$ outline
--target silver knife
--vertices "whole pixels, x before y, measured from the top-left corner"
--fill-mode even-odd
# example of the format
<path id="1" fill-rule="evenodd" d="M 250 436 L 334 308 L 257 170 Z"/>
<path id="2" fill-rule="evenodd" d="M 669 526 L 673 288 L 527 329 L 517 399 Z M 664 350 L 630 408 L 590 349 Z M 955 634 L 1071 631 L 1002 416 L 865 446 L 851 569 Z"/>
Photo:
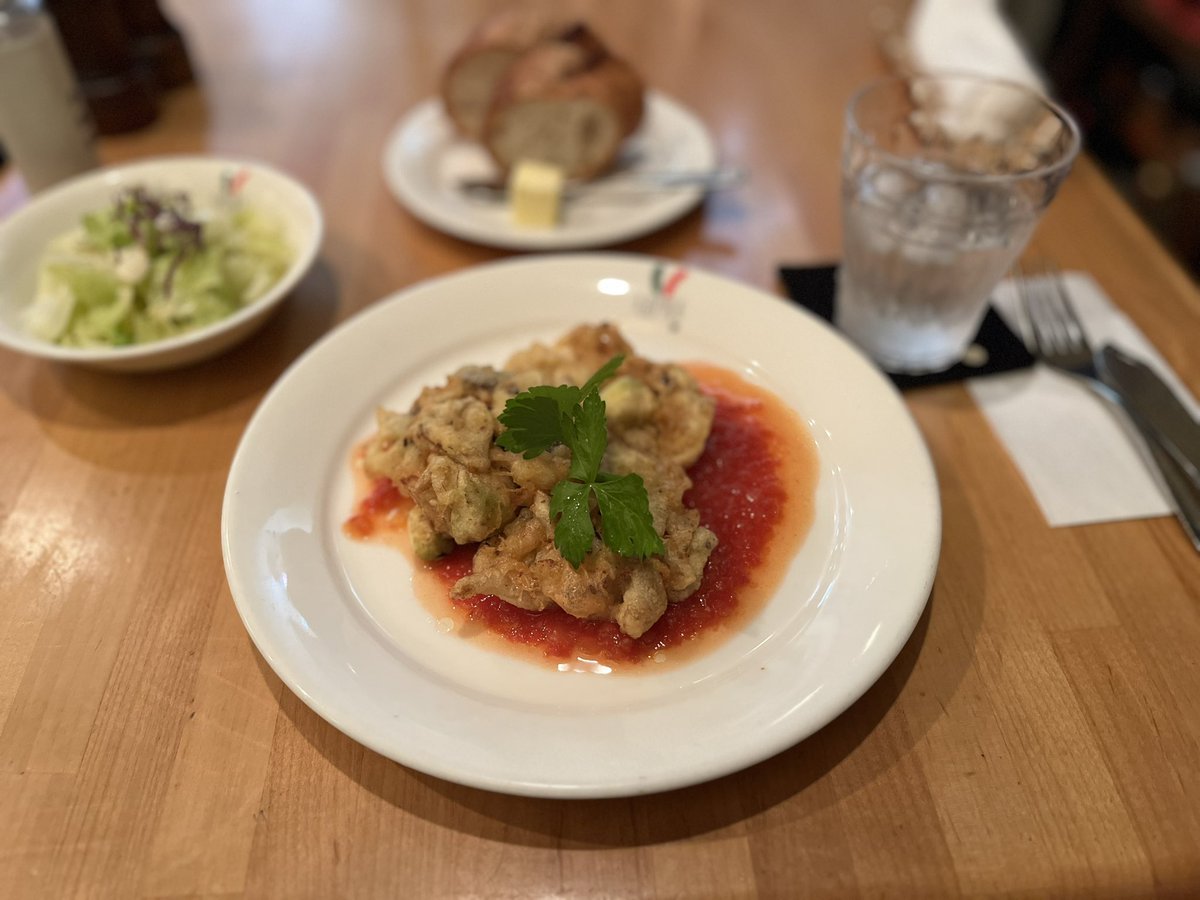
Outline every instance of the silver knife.
<path id="1" fill-rule="evenodd" d="M 1145 442 L 1150 455 L 1156 463 L 1164 484 L 1175 503 L 1177 518 L 1196 549 L 1200 552 L 1200 481 L 1190 477 L 1161 443 L 1148 436 Z"/>
<path id="2" fill-rule="evenodd" d="M 643 197 L 651 193 L 694 187 L 709 192 L 730 189 L 743 183 L 747 177 L 746 169 L 732 166 L 724 166 L 713 169 L 693 170 L 636 170 L 611 175 L 585 182 L 569 182 L 564 189 L 564 198 L 569 200 L 592 193 L 602 194 L 606 197 L 625 196 Z M 509 187 L 503 179 L 467 179 L 458 183 L 457 187 L 466 196 L 486 202 L 506 201 Z"/>
<path id="3" fill-rule="evenodd" d="M 1110 345 L 1105 345 L 1096 355 L 1095 361 L 1098 375 L 1105 384 L 1123 397 L 1138 416 L 1156 435 L 1161 446 L 1176 462 L 1193 482 L 1200 486 L 1200 425 L 1166 383 L 1151 367 Z"/>

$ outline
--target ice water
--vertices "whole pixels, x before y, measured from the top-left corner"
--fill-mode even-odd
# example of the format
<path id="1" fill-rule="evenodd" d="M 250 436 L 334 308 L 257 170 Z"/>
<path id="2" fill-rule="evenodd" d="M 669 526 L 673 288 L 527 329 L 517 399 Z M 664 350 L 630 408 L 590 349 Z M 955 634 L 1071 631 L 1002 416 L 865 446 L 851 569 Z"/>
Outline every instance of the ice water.
<path id="1" fill-rule="evenodd" d="M 986 309 L 988 295 L 1025 246 L 1035 226 L 1038 213 L 1016 185 L 999 181 L 969 184 L 914 176 L 909 171 L 870 164 L 844 181 L 844 261 L 838 276 L 837 325 L 887 370 L 902 372 L 940 371 L 960 359 L 979 326 Z"/>

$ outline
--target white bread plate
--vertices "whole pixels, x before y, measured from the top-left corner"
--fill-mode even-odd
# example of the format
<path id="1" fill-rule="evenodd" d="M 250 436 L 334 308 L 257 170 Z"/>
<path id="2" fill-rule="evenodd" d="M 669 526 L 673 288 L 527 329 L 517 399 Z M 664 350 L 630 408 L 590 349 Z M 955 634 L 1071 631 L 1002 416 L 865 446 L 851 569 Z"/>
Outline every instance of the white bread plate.
<path id="1" fill-rule="evenodd" d="M 80 175 L 34 197 L 31 202 L 0 224 L 0 345 L 25 354 L 64 363 L 123 372 L 155 371 L 187 365 L 225 351 L 260 327 L 310 268 L 321 244 L 324 217 L 313 194 L 296 180 L 271 166 L 243 159 L 206 156 L 166 156 L 111 167 Z M 189 332 L 155 342 L 113 347 L 82 348 L 57 345 L 29 334 L 22 319 L 33 298 L 42 253 L 53 239 L 79 226 L 83 215 L 108 207 L 122 189 L 141 185 L 156 191 L 185 192 L 199 208 L 216 198 L 223 178 L 237 177 L 246 204 L 280 221 L 294 255 L 289 269 L 265 294 L 224 319 Z"/>
<path id="2" fill-rule="evenodd" d="M 659 92 L 647 91 L 644 121 L 625 144 L 617 171 L 588 183 L 587 195 L 565 203 L 561 222 L 554 228 L 534 229 L 516 226 L 506 203 L 481 203 L 461 190 L 463 182 L 498 178 L 496 164 L 479 144 L 459 136 L 438 98 L 424 101 L 405 114 L 386 141 L 382 161 L 383 174 L 393 195 L 415 217 L 437 230 L 479 244 L 513 250 L 552 250 L 597 248 L 619 244 L 658 230 L 689 213 L 704 197 L 703 187 L 680 187 L 665 191 L 633 193 L 622 187 L 622 178 L 650 171 L 709 171 L 717 167 L 717 153 L 705 125 L 683 105 Z"/>

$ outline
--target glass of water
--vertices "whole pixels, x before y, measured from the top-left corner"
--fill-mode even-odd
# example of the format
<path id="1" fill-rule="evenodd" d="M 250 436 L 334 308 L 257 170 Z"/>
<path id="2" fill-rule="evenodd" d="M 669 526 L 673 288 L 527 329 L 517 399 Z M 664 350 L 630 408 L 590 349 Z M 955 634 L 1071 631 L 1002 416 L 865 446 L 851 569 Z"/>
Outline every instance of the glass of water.
<path id="1" fill-rule="evenodd" d="M 867 86 L 852 99 L 847 110 L 842 169 L 844 256 L 839 272 L 835 323 L 888 371 L 914 373 L 941 371 L 960 360 L 978 329 L 990 293 L 1022 251 L 1079 151 L 1079 128 L 1064 109 L 1020 84 L 966 75 L 931 75 L 889 79 Z"/>

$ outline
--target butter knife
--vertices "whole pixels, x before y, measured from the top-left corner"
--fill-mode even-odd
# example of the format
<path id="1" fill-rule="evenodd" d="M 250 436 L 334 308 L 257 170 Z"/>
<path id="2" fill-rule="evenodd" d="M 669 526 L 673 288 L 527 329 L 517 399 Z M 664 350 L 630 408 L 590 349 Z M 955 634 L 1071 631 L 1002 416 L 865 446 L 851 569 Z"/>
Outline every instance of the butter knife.
<path id="1" fill-rule="evenodd" d="M 712 169 L 694 170 L 637 170 L 584 182 L 570 182 L 564 187 L 563 197 L 568 200 L 594 193 L 609 196 L 633 195 L 637 196 L 686 188 L 699 188 L 707 192 L 730 189 L 746 181 L 747 173 L 745 169 L 733 166 L 724 166 Z M 508 198 L 508 184 L 502 179 L 468 179 L 458 182 L 457 187 L 465 195 L 473 199 L 488 202 L 502 202 Z"/>

